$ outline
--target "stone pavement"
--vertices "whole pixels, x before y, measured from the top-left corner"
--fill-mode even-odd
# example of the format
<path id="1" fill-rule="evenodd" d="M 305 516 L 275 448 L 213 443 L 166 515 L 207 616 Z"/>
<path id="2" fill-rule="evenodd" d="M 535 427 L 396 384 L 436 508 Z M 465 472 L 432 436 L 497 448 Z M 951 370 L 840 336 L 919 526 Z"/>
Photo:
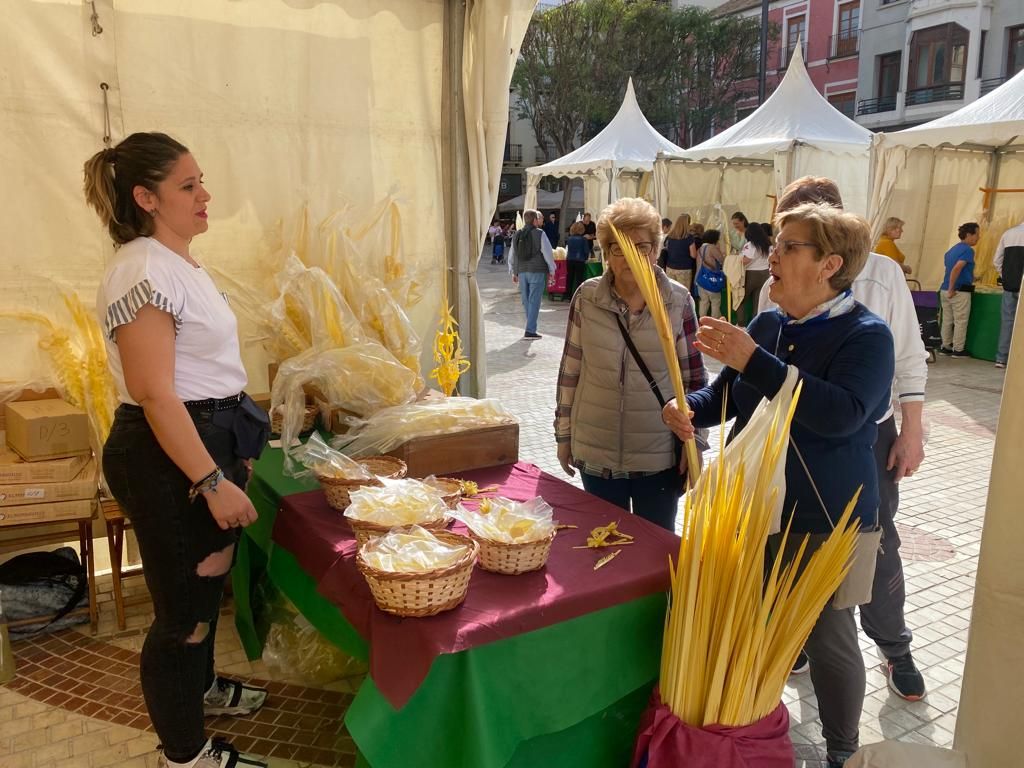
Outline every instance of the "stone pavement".
<path id="1" fill-rule="evenodd" d="M 930 369 L 925 416 L 930 432 L 925 461 L 919 473 L 901 484 L 901 508 L 898 516 L 907 583 L 907 621 L 915 636 L 912 650 L 930 688 L 926 700 L 911 704 L 890 693 L 872 642 L 861 636 L 868 686 L 861 726 L 861 743 L 895 739 L 947 747 L 952 743 L 963 668 L 979 547 L 1003 376 L 990 362 L 941 358 Z M 542 340 L 523 341 L 524 316 L 516 289 L 503 266 L 492 265 L 486 252 L 477 272 L 485 307 L 488 360 L 488 395 L 499 399 L 521 418 L 521 456 L 557 476 L 564 477 L 556 457 L 552 427 L 557 373 L 568 313 L 568 303 L 544 299 L 539 324 Z M 820 766 L 824 755 L 815 699 L 807 674 L 792 679 L 783 696 L 791 713 L 791 735 L 806 766 Z M 712 450 L 717 450 L 717 435 L 712 435 Z"/>

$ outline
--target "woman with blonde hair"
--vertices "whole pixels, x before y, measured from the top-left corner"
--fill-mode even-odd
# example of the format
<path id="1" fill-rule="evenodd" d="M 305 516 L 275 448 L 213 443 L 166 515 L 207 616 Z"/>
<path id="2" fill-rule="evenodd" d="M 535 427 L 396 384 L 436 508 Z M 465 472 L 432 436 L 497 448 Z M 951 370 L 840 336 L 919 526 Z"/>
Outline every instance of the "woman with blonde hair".
<path id="1" fill-rule="evenodd" d="M 745 330 L 715 318 L 702 317 L 696 347 L 725 365 L 712 385 L 688 395 L 685 402 L 693 416 L 669 402 L 664 418 L 682 440 L 692 435 L 694 426 L 709 426 L 736 417 L 735 433 L 743 430 L 760 401 L 776 396 L 792 369 L 803 385 L 791 427 L 786 467 L 782 528 L 790 527 L 792 536 L 780 554 L 780 535 L 772 536 L 769 545 L 785 565 L 796 558 L 796 546 L 807 536 L 807 556 L 820 547 L 852 498 L 859 493 L 853 515 L 861 530 L 876 530 L 878 523 L 879 488 L 873 447 L 878 433 L 877 422 L 888 410 L 894 371 L 894 344 L 887 323 L 852 298 L 851 285 L 867 261 L 871 232 L 862 218 L 829 205 L 808 203 L 780 213 L 777 222 L 780 230 L 770 260 L 770 298 L 779 308 L 760 313 Z M 829 768 L 841 766 L 859 747 L 859 724 L 865 693 L 865 672 L 852 605 L 831 603 L 820 614 L 805 647 L 827 747 Z M 872 583 L 850 584 L 854 593 L 870 594 Z M 873 580 L 874 566 L 853 570 Z"/>
<path id="2" fill-rule="evenodd" d="M 889 217 L 884 224 L 882 234 L 872 251 L 890 258 L 897 262 L 905 274 L 909 275 L 912 271 L 910 267 L 905 264 L 905 256 L 901 250 L 894 241 L 902 236 L 905 222 L 897 217 Z"/>
<path id="3" fill-rule="evenodd" d="M 680 460 L 674 437 L 662 419 L 660 402 L 644 372 L 646 368 L 663 401 L 674 396 L 656 327 L 635 278 L 611 230 L 612 225 L 633 242 L 641 254 L 655 263 L 661 239 L 660 215 L 642 198 L 623 198 L 604 209 L 598 221 L 597 236 L 608 263 L 608 271 L 583 283 L 571 301 L 565 344 L 558 379 L 555 431 L 559 461 L 568 475 L 580 469 L 585 490 L 672 531 L 686 469 L 685 452 Z M 693 302 L 686 288 L 655 267 L 657 285 L 671 321 L 684 385 L 688 390 L 703 387 L 707 378 L 702 357 L 694 346 L 697 325 Z M 698 440 L 707 447 L 703 432 Z"/>
<path id="4" fill-rule="evenodd" d="M 684 213 L 679 215 L 665 239 L 665 246 L 667 251 L 665 273 L 672 279 L 685 286 L 688 290 L 692 289 L 694 272 L 696 268 L 697 248 L 694 236 L 691 232 L 691 220 L 688 214 Z"/>
<path id="5" fill-rule="evenodd" d="M 205 736 L 205 716 L 251 714 L 263 705 L 267 692 L 214 674 L 214 646 L 224 582 L 231 566 L 240 529 L 254 522 L 258 516 L 245 491 L 252 460 L 260 454 L 269 433 L 268 417 L 242 392 L 248 380 L 240 356 L 236 319 L 226 300 L 192 252 L 191 240 L 208 230 L 208 194 L 199 165 L 186 147 L 163 133 L 137 133 L 89 158 L 84 167 L 86 201 L 94 208 L 118 249 L 102 277 L 97 298 L 97 316 L 104 330 L 108 360 L 121 403 L 103 450 L 103 471 L 112 494 L 134 527 L 155 614 L 141 651 L 140 678 L 147 709 L 162 746 L 160 767 L 223 768 L 230 766 L 267 766 L 264 761 L 242 755 L 227 742 Z"/>

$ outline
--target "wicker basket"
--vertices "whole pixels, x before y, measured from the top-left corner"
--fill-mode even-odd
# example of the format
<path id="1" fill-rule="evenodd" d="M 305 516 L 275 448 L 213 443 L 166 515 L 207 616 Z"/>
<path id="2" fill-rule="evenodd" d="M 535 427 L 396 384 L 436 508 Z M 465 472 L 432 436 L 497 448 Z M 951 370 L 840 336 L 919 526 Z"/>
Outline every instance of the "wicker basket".
<path id="1" fill-rule="evenodd" d="M 443 499 L 449 508 L 454 509 L 462 497 L 462 483 L 458 479 L 443 477 L 435 477 L 429 480 L 423 481 L 440 491 Z"/>
<path id="2" fill-rule="evenodd" d="M 314 428 L 318 412 L 317 407 L 308 404 L 305 408 L 303 419 L 300 429 L 300 433 L 309 432 Z M 271 429 L 272 433 L 280 435 L 283 427 L 283 411 L 282 406 L 279 406 L 271 412 Z"/>
<path id="3" fill-rule="evenodd" d="M 383 611 L 403 617 L 426 617 L 457 607 L 465 599 L 479 547 L 475 541 L 467 537 L 446 532 L 435 533 L 437 538 L 449 544 L 470 544 L 470 550 L 456 563 L 445 568 L 423 573 L 397 573 L 379 570 L 368 565 L 364 560 L 361 551 L 357 554 L 356 563 L 368 584 L 377 606 Z"/>
<path id="4" fill-rule="evenodd" d="M 538 570 L 544 567 L 548 559 L 552 542 L 555 536 L 555 531 L 545 538 L 537 541 L 518 543 L 501 542 L 480 537 L 470 531 L 469 535 L 480 544 L 478 564 L 482 569 L 500 574 L 515 575 Z"/>
<path id="5" fill-rule="evenodd" d="M 407 466 L 405 462 L 398 458 L 386 455 L 379 455 L 357 458 L 354 460 L 378 477 L 390 479 L 398 479 L 405 478 L 407 474 Z"/>
<path id="6" fill-rule="evenodd" d="M 387 533 L 394 528 L 404 526 L 384 525 L 351 518 L 346 518 L 354 532 L 357 542 L 360 547 L 370 539 Z M 446 516 L 434 522 L 420 523 L 415 523 L 435 534 L 445 531 L 450 521 Z"/>

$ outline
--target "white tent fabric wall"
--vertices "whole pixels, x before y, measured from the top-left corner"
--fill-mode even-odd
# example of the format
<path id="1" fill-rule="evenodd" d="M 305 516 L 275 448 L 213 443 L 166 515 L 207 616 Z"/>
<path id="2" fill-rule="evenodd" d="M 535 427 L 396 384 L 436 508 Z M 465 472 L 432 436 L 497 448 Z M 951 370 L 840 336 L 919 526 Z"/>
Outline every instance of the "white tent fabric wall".
<path id="1" fill-rule="evenodd" d="M 623 101 L 615 116 L 604 129 L 584 145 L 562 157 L 544 164 L 527 169 L 526 207 L 534 207 L 536 190 L 541 178 L 546 176 L 584 179 L 586 208 L 596 216 L 605 205 L 623 196 L 634 196 L 640 189 L 634 181 L 622 178 L 621 183 L 630 194 L 623 193 L 620 189 L 620 176 L 625 173 L 651 173 L 657 153 L 683 151 L 679 147 L 661 136 L 649 123 L 639 107 L 631 78 L 629 79 Z"/>
<path id="2" fill-rule="evenodd" d="M 778 195 L 791 180 L 809 174 L 830 176 L 839 182 L 847 209 L 862 214 L 867 212 L 870 132 L 838 112 L 816 89 L 805 69 L 798 45 L 785 75 L 777 89 L 755 112 L 736 124 L 691 149 L 659 155 L 656 166 L 668 165 L 668 169 L 656 168 L 658 202 L 663 212 L 686 207 L 678 201 L 692 196 L 694 164 L 680 161 L 700 161 L 724 164 L 741 160 L 771 162 L 775 172 L 750 177 L 748 181 L 760 185 L 746 193 L 751 197 L 750 211 L 763 211 L 765 195 Z M 771 212 L 771 200 L 763 214 L 744 211 L 750 220 L 767 219 Z M 726 206 L 730 201 L 718 198 L 719 205 Z"/>
<path id="3" fill-rule="evenodd" d="M 366 210 L 394 190 L 402 202 L 402 242 L 406 266 L 432 277 L 411 317 L 428 351 L 440 301 L 440 267 L 449 261 L 445 225 L 441 154 L 447 135 L 442 122 L 446 0 L 338 0 L 316 3 L 286 3 L 275 0 L 210 3 L 203 0 L 100 0 L 94 3 L 103 32 L 94 36 L 89 4 L 73 0 L 15 0 L 5 5 L 8 32 L 0 51 L 0 161 L 16 181 L 0 189 L 0 205 L 19 226 L 10 228 L 2 271 L 6 306 L 36 308 L 45 289 L 38 278 L 58 277 L 70 283 L 89 304 L 113 247 L 82 199 L 82 163 L 103 144 L 104 112 L 100 82 L 107 82 L 113 141 L 137 130 L 162 130 L 193 148 L 212 194 L 210 231 L 195 243 L 203 260 L 245 282 L 265 279 L 256 260 L 273 225 L 307 200 L 312 213 L 324 215 L 345 205 Z M 466 18 L 464 78 L 468 171 L 453 183 L 469 188 L 470 213 L 462 236 L 476 253 L 493 206 L 507 115 L 507 84 L 534 3 L 523 0 L 484 2 L 450 3 Z M 266 380 L 262 349 L 243 351 L 253 390 Z M 473 283 L 469 259 L 457 269 L 470 294 Z M 481 331 L 471 317 L 463 333 Z M 5 378 L 21 378 L 31 373 L 6 371 Z M 470 314 L 479 316 L 479 306 L 470 302 Z M 472 356 L 483 361 L 483 344 Z"/>

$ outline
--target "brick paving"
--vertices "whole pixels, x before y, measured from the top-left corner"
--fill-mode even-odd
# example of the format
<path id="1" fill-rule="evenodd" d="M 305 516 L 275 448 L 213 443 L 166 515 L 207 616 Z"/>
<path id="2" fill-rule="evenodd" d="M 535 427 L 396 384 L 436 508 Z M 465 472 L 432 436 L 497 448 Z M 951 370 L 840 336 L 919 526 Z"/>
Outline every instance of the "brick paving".
<path id="1" fill-rule="evenodd" d="M 926 419 L 931 429 L 926 461 L 919 474 L 903 483 L 899 521 L 907 579 L 907 619 L 915 634 L 914 653 L 929 685 L 929 697 L 912 705 L 889 693 L 872 644 L 861 637 L 869 684 L 860 731 L 862 744 L 889 738 L 947 747 L 952 744 L 1002 380 L 1001 372 L 983 362 L 942 359 L 930 368 Z M 117 633 L 108 577 L 99 578 L 100 628 L 95 639 L 76 631 L 16 644 L 18 679 L 0 690 L 0 765 L 4 768 L 105 768 L 153 768 L 156 764 L 156 740 L 142 705 L 137 674 L 137 654 L 151 617 L 148 604 L 128 607 L 128 631 Z M 354 766 L 354 746 L 340 722 L 359 679 L 341 680 L 323 689 L 303 686 L 260 661 L 249 663 L 241 647 L 227 608 L 219 627 L 216 652 L 221 671 L 239 678 L 266 681 L 273 695 L 264 711 L 249 719 L 220 718 L 208 721 L 212 730 L 230 738 L 243 748 L 272 755 L 272 766 Z M 552 435 L 555 382 L 567 315 L 567 304 L 544 300 L 539 326 L 541 340 L 522 341 L 523 316 L 517 293 L 504 269 L 482 260 L 479 273 L 487 333 L 489 395 L 500 399 L 521 418 L 521 456 L 562 478 Z M 793 679 L 785 692 L 800 767 L 821 766 L 823 751 L 814 695 L 806 675 Z M 127 584 L 128 594 L 145 590 L 137 579 Z M 712 451 L 717 450 L 718 434 L 712 431 Z"/>

